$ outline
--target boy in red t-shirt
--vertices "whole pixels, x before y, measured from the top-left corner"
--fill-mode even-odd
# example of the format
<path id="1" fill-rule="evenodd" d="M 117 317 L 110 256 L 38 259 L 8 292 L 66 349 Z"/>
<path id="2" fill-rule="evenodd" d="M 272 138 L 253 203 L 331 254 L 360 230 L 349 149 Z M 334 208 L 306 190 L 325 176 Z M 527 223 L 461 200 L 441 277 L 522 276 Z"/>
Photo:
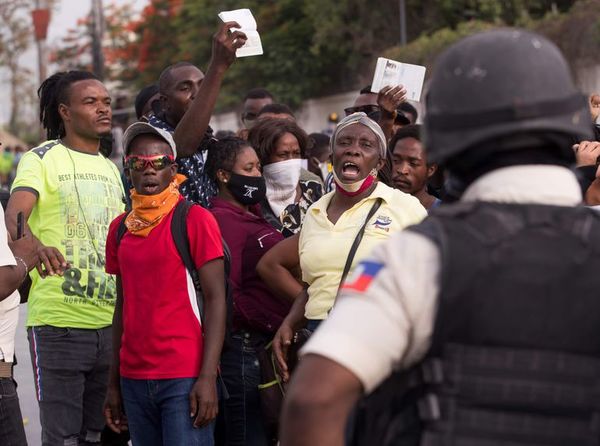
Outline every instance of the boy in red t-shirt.
<path id="1" fill-rule="evenodd" d="M 191 277 L 177 251 L 171 232 L 171 222 L 175 206 L 183 199 L 179 192 L 179 186 L 186 178 L 176 173 L 176 147 L 170 133 L 139 121 L 129 127 L 124 134 L 126 172 L 134 188 L 131 192 L 132 212 L 118 217 L 111 223 L 106 246 L 106 271 L 117 276 L 117 299 L 113 323 L 113 360 L 105 410 L 106 423 L 116 432 L 129 428 L 133 445 L 213 445 L 213 421 L 217 413 L 216 376 L 224 336 L 226 312 L 224 281 L 223 249 L 219 228 L 212 214 L 199 206 L 192 206 L 187 217 L 187 226 L 190 250 L 197 268 L 203 293 L 204 318 L 201 322 L 196 293 Z M 116 234 L 123 218 L 127 229 L 119 243 Z"/>

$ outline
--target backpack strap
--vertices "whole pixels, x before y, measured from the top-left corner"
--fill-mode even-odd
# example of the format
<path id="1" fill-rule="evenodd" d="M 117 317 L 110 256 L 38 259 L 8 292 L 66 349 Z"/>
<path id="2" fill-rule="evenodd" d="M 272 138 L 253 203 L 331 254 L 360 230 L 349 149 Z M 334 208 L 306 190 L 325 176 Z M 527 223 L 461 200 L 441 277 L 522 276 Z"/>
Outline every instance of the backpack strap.
<path id="1" fill-rule="evenodd" d="M 179 254 L 185 266 L 189 273 L 195 288 L 197 296 L 197 300 L 201 322 L 203 323 L 204 319 L 204 308 L 203 295 L 199 275 L 191 253 L 187 228 L 187 216 L 194 203 L 186 200 L 182 200 L 176 205 L 172 219 L 171 226 L 171 231 L 174 243 Z M 224 258 L 225 279 L 229 276 L 231 260 L 231 254 L 226 242 L 222 239 Z"/>
<path id="2" fill-rule="evenodd" d="M 224 270 L 226 279 L 228 279 L 230 274 L 231 266 L 231 253 L 229 248 L 226 242 L 222 237 L 222 242 L 223 250 Z"/>
<path id="3" fill-rule="evenodd" d="M 171 223 L 171 232 L 174 243 L 180 257 L 192 280 L 197 296 L 197 300 L 200 317 L 202 324 L 204 320 L 204 305 L 199 275 L 193 260 L 190 250 L 187 227 L 187 217 L 193 204 L 186 200 L 182 200 L 175 207 Z"/>
<path id="4" fill-rule="evenodd" d="M 130 212 L 128 212 L 121 220 L 117 229 L 116 238 L 117 249 L 121 241 L 127 230 L 127 228 L 125 222 Z"/>

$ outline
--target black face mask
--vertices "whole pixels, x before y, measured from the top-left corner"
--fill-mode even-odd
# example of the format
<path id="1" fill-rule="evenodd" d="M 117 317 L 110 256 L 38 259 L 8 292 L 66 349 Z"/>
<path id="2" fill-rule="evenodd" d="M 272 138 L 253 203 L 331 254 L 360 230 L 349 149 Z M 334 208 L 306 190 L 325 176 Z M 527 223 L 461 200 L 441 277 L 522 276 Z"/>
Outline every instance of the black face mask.
<path id="1" fill-rule="evenodd" d="M 266 195 L 266 184 L 263 177 L 249 176 L 241 175 L 231 172 L 229 181 L 226 183 L 229 190 L 237 201 L 244 205 L 253 205 L 258 203 L 264 199 Z"/>

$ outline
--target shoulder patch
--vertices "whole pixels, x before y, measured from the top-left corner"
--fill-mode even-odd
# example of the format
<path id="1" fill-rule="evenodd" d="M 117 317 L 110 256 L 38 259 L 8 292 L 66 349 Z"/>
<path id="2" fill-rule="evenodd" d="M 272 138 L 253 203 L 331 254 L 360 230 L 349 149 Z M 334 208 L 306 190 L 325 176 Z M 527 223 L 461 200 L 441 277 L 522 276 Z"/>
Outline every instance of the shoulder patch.
<path id="1" fill-rule="evenodd" d="M 384 265 L 382 263 L 371 261 L 363 261 L 358 265 L 353 273 L 344 284 L 342 287 L 343 290 L 351 290 L 361 292 L 365 292 Z"/>
<path id="2" fill-rule="evenodd" d="M 59 144 L 58 141 L 50 141 L 44 145 L 32 149 L 30 150 L 41 158 L 39 159 L 43 159 L 43 158 L 48 151 L 55 146 Z"/>

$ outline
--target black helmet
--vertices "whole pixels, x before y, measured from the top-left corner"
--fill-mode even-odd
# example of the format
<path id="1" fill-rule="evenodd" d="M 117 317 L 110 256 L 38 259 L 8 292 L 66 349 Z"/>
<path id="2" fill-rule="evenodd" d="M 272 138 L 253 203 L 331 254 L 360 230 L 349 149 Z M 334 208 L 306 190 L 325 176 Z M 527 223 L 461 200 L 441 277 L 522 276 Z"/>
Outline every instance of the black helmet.
<path id="1" fill-rule="evenodd" d="M 586 100 L 577 90 L 573 83 L 567 63 L 557 47 L 543 36 L 519 29 L 499 29 L 470 36 L 453 45 L 439 56 L 431 78 L 426 99 L 426 115 L 424 121 L 424 142 L 427 148 L 429 161 L 443 164 L 470 149 L 476 150 L 477 145 L 497 138 L 526 133 L 547 133 L 562 134 L 573 138 L 578 141 L 592 138 L 592 123 Z"/>

